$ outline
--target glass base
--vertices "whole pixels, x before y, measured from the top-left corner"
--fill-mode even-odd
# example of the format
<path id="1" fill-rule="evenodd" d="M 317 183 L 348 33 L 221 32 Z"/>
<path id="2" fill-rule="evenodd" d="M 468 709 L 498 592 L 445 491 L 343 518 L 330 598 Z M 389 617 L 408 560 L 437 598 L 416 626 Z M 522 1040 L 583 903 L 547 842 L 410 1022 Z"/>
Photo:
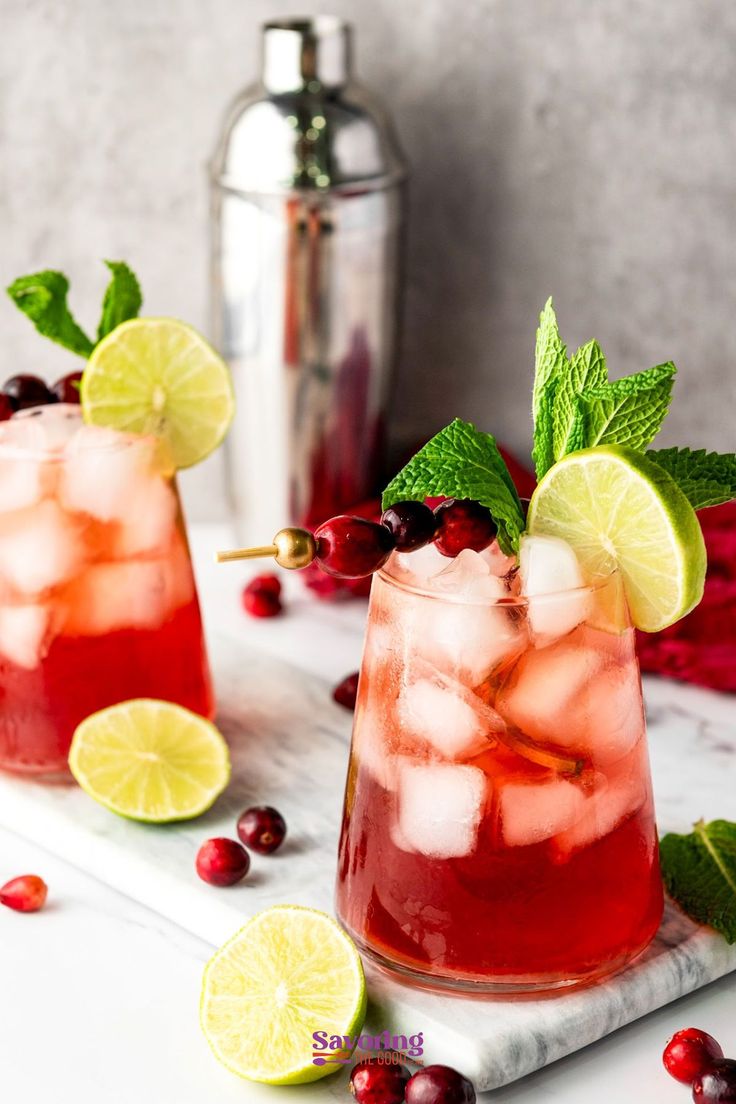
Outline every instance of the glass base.
<path id="1" fill-rule="evenodd" d="M 76 785 L 66 762 L 60 762 L 56 764 L 48 764 L 29 762 L 25 762 L 21 760 L 0 761 L 0 772 L 31 781 L 37 781 L 50 784 L 59 784 Z"/>
<path id="2" fill-rule="evenodd" d="M 607 979 L 621 972 L 640 956 L 649 945 L 655 933 L 640 947 L 607 962 L 583 974 L 572 977 L 561 977 L 557 975 L 514 976 L 490 975 L 483 977 L 460 976 L 426 971 L 387 957 L 368 944 L 346 925 L 338 916 L 339 922 L 356 944 L 361 954 L 384 972 L 401 982 L 420 989 L 436 993 L 483 997 L 490 996 L 539 998 L 546 996 L 553 997 L 562 993 L 585 988 Z"/>

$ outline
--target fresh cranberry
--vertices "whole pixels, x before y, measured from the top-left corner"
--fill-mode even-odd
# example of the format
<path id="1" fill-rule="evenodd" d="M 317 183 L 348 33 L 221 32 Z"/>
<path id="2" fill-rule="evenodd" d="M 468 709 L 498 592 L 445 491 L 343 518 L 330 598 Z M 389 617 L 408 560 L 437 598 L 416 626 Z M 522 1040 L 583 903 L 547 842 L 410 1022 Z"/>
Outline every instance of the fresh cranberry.
<path id="1" fill-rule="evenodd" d="M 410 1076 L 409 1071 L 403 1063 L 383 1063 L 370 1058 L 355 1065 L 351 1074 L 349 1087 L 358 1104 L 403 1104 L 405 1097 L 405 1089 Z"/>
<path id="2" fill-rule="evenodd" d="M 275 808 L 267 806 L 251 807 L 241 815 L 237 823 L 237 832 L 240 839 L 247 847 L 260 854 L 269 854 L 277 850 L 281 845 L 286 835 L 287 828 L 285 820 Z"/>
<path id="3" fill-rule="evenodd" d="M 57 380 L 50 389 L 51 393 L 57 402 L 64 403 L 76 404 L 80 403 L 80 384 L 82 376 L 82 372 L 72 372 Z"/>
<path id="4" fill-rule="evenodd" d="M 337 703 L 350 710 L 354 710 L 356 706 L 357 693 L 358 689 L 359 672 L 356 671 L 346 676 L 335 688 L 333 692 L 333 698 Z"/>
<path id="5" fill-rule="evenodd" d="M 39 877 L 35 875 L 24 875 L 12 879 L 0 888 L 0 903 L 16 911 L 29 913 L 40 910 L 46 902 L 48 890 L 45 882 Z"/>
<path id="6" fill-rule="evenodd" d="M 244 847 L 236 841 L 222 837 L 208 840 L 200 847 L 196 859 L 196 869 L 200 878 L 209 884 L 223 887 L 234 885 L 246 875 L 250 866 L 250 857 Z"/>
<path id="7" fill-rule="evenodd" d="M 472 500 L 448 499 L 435 508 L 435 514 L 438 526 L 434 541 L 438 550 L 446 557 L 455 557 L 466 548 L 478 552 L 482 551 L 491 544 L 496 535 L 497 529 L 490 512 L 487 508 Z"/>
<path id="8" fill-rule="evenodd" d="M 281 589 L 281 582 L 275 574 L 262 574 L 251 580 L 244 588 L 242 598 L 244 608 L 251 615 L 257 617 L 272 617 L 278 615 L 282 610 L 282 604 L 280 599 Z"/>
<path id="9" fill-rule="evenodd" d="M 406 1104 L 475 1104 L 476 1098 L 475 1091 L 470 1081 L 457 1071 L 444 1065 L 431 1065 L 419 1070 L 408 1082 L 405 1093 Z"/>
<path id="10" fill-rule="evenodd" d="M 10 399 L 4 394 L 0 393 L 0 422 L 7 420 L 11 417 L 14 412 L 13 406 Z"/>
<path id="11" fill-rule="evenodd" d="M 438 522 L 433 510 L 422 502 L 414 501 L 405 501 L 395 503 L 384 511 L 381 517 L 381 523 L 388 528 L 394 539 L 395 548 L 399 551 L 406 552 L 418 549 L 429 543 L 434 537 Z"/>
<path id="12" fill-rule="evenodd" d="M 722 1058 L 713 1060 L 707 1069 L 696 1077 L 693 1085 L 692 1098 L 695 1104 L 736 1104 L 736 1061 Z"/>
<path id="13" fill-rule="evenodd" d="M 393 537 L 385 526 L 357 517 L 340 515 L 323 523 L 314 533 L 317 544 L 316 559 L 324 571 L 339 578 L 356 578 L 370 575 L 385 563 L 393 548 Z"/>
<path id="14" fill-rule="evenodd" d="M 692 1085 L 696 1077 L 708 1067 L 712 1061 L 723 1057 L 723 1052 L 719 1043 L 709 1034 L 697 1028 L 688 1028 L 677 1031 L 668 1042 L 663 1053 L 663 1063 L 668 1073 L 683 1084 Z"/>
<path id="15" fill-rule="evenodd" d="M 46 404 L 56 401 L 44 381 L 38 377 L 31 375 L 18 375 L 7 379 L 2 388 L 2 392 L 10 401 L 14 410 L 19 410 Z"/>

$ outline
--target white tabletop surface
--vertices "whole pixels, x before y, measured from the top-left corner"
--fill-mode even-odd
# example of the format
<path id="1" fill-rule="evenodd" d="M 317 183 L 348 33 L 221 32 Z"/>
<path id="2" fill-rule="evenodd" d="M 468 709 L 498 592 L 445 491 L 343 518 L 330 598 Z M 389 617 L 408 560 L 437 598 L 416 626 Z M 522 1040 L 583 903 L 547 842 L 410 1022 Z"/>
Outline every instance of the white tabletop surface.
<path id="1" fill-rule="evenodd" d="M 0 882 L 21 872 L 40 873 L 50 886 L 49 904 L 41 913 L 27 916 L 0 909 L 0 1098 L 38 1104 L 74 1099 L 80 1104 L 201 1104 L 205 1101 L 346 1101 L 352 1099 L 346 1092 L 344 1073 L 302 1089 L 276 1089 L 243 1083 L 218 1066 L 211 1056 L 198 1027 L 198 1002 L 202 967 L 212 948 L 181 928 L 11 832 L 0 830 Z M 667 1037 L 681 1026 L 700 1026 L 719 1038 L 727 1052 L 736 1056 L 736 978 L 731 975 L 643 1019 L 580 1052 L 485 1098 L 494 1102 L 523 1101 L 589 1104 L 593 1091 L 599 1104 L 645 1099 L 653 1104 L 683 1103 L 687 1092 L 666 1076 L 661 1066 L 661 1052 Z M 296 579 L 287 580 L 288 614 L 271 622 L 250 620 L 239 609 L 239 591 L 246 573 L 238 567 L 213 569 L 211 551 L 226 538 L 221 529 L 195 528 L 193 542 L 206 617 L 273 653 L 335 680 L 358 666 L 363 605 L 317 605 L 304 595 Z"/>

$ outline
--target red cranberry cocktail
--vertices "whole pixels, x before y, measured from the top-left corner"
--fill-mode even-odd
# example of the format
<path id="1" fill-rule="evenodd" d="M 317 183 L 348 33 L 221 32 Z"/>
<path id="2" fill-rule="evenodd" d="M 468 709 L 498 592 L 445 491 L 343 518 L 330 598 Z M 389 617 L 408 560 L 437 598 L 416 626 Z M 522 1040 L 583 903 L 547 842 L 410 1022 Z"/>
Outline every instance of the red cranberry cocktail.
<path id="1" fill-rule="evenodd" d="M 337 885 L 337 914 L 365 953 L 427 985 L 490 990 L 541 989 L 572 985 L 610 973 L 639 953 L 656 931 L 662 914 L 662 893 L 639 676 L 632 630 L 616 576 L 556 594 L 523 597 L 514 565 L 494 545 L 480 553 L 467 548 L 449 559 L 433 545 L 412 554 L 396 553 L 373 582 L 345 802 Z"/>
<path id="2" fill-rule="evenodd" d="M 61 404 L 22 411 L 0 426 L 0 768 L 31 774 L 66 771 L 69 746 L 76 725 L 91 713 L 114 703 L 137 697 L 163 698 L 211 717 L 213 704 L 198 602 L 175 483 L 170 472 L 161 471 L 155 440 L 82 424 L 79 406 Z"/>
<path id="3" fill-rule="evenodd" d="M 333 517 L 313 532 L 283 529 L 269 546 L 222 553 L 222 560 L 271 555 L 284 567 L 300 568 L 315 560 L 325 572 L 350 579 L 374 572 L 345 796 L 336 892 L 337 915 L 364 953 L 421 985 L 478 992 L 531 992 L 575 986 L 606 977 L 636 957 L 652 939 L 662 918 L 663 894 L 634 630 L 657 633 L 688 614 L 703 597 L 707 558 L 696 510 L 733 498 L 735 457 L 685 448 L 650 449 L 667 411 L 676 368 L 670 361 L 621 379 L 609 380 L 606 359 L 595 339 L 568 354 L 549 299 L 538 320 L 532 402 L 536 487 L 525 505 L 493 435 L 457 417 L 422 447 L 384 490 L 381 524 L 357 517 Z M 338 702 L 351 702 L 348 682 L 335 691 Z"/>

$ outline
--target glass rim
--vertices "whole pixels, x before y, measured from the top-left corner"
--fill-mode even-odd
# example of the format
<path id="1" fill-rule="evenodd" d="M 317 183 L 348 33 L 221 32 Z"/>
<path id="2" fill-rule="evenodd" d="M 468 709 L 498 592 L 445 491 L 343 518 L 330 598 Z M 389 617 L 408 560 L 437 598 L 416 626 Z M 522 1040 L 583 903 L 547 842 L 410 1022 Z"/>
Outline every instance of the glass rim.
<path id="1" fill-rule="evenodd" d="M 375 573 L 387 584 L 415 597 L 426 598 L 446 604 L 488 608 L 498 607 L 507 608 L 523 608 L 545 602 L 552 602 L 577 595 L 594 595 L 608 585 L 621 579 L 620 570 L 616 567 L 606 574 L 596 575 L 591 582 L 575 587 L 557 590 L 535 595 L 512 595 L 496 597 L 469 599 L 457 594 L 439 592 L 425 587 L 419 587 L 395 577 L 383 567 Z"/>
<path id="2" fill-rule="evenodd" d="M 35 418 L 42 416 L 42 412 L 51 408 L 61 413 L 70 412 L 77 414 L 80 428 L 88 424 L 84 422 L 80 406 L 75 403 L 55 403 L 32 407 L 14 412 L 10 419 L 0 424 L 0 460 L 59 463 L 66 463 L 83 455 L 95 456 L 134 447 L 154 446 L 157 439 L 154 434 L 138 434 L 126 433 L 111 427 L 93 427 L 115 435 L 107 440 L 87 445 L 82 449 L 67 450 L 68 441 L 60 446 L 25 444 L 4 440 L 2 427 L 11 423 L 30 422 Z"/>

